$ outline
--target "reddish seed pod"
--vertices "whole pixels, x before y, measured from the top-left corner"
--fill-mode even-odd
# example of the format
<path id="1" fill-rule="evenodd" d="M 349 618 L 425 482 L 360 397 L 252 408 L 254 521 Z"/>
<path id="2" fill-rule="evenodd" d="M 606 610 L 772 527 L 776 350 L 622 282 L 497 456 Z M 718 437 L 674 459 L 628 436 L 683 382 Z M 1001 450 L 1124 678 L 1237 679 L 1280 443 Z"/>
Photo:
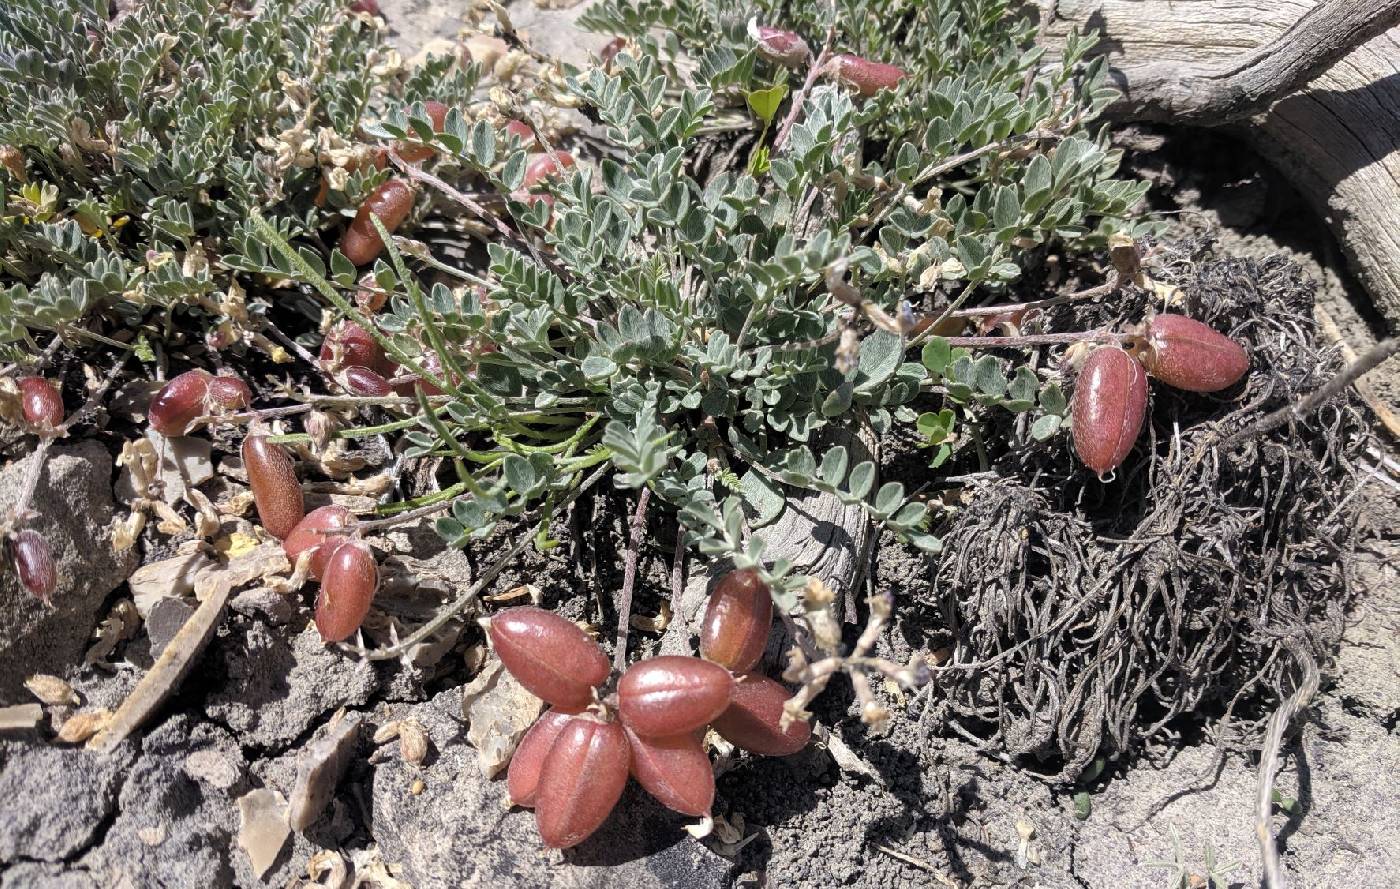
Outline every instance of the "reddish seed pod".
<path id="1" fill-rule="evenodd" d="M 599 58 L 605 72 L 611 71 L 611 66 L 618 53 L 627 45 L 626 39 L 618 35 L 608 42 L 599 52 Z"/>
<path id="2" fill-rule="evenodd" d="M 414 194 L 408 185 L 400 179 L 389 179 L 376 188 L 361 204 L 354 220 L 347 228 L 340 242 L 340 250 L 356 266 L 364 265 L 374 260 L 383 249 L 384 244 L 371 220 L 371 216 L 377 216 L 386 230 L 392 233 L 406 220 L 413 206 Z"/>
<path id="3" fill-rule="evenodd" d="M 393 385 L 394 392 L 405 397 L 413 397 L 416 391 L 420 390 L 427 396 L 439 396 L 444 394 L 443 390 L 432 383 L 415 375 Z M 431 352 L 424 353 L 419 362 L 425 370 L 434 375 L 439 377 L 443 376 L 442 363 L 436 352 Z"/>
<path id="4" fill-rule="evenodd" d="M 565 848 L 577 845 L 593 833 L 604 822 L 622 794 L 629 774 L 630 750 L 623 728 L 616 722 L 603 723 L 585 715 L 569 719 L 560 731 L 543 763 L 536 798 L 536 821 L 542 840 L 548 847 Z"/>
<path id="5" fill-rule="evenodd" d="M 1131 451 L 1138 436 L 1145 416 L 1147 397 L 1147 378 L 1140 364 L 1125 351 L 1115 346 L 1103 346 L 1091 353 L 1080 372 L 1073 397 L 1072 432 L 1076 451 L 1087 466 L 1101 477 L 1116 468 Z"/>
<path id="6" fill-rule="evenodd" d="M 908 72 L 896 66 L 869 60 L 850 54 L 841 54 L 831 58 L 826 67 L 826 71 L 842 84 L 852 89 L 861 97 L 870 97 L 883 90 L 895 89 Z"/>
<path id="7" fill-rule="evenodd" d="M 529 189 L 544 179 L 554 177 L 562 174 L 566 168 L 576 167 L 576 161 L 568 151 L 557 150 L 551 153 L 537 153 L 530 158 L 527 164 L 522 187 Z"/>
<path id="8" fill-rule="evenodd" d="M 345 543 L 334 550 L 326 565 L 313 619 L 324 642 L 337 642 L 345 640 L 355 633 L 366 616 L 378 585 L 378 571 L 376 562 L 368 546 L 361 541 L 353 540 Z"/>
<path id="9" fill-rule="evenodd" d="M 624 725 L 631 750 L 631 773 L 641 786 L 666 807 L 686 815 L 701 817 L 709 814 L 713 804 L 715 785 L 713 770 L 698 733 L 693 733 L 667 738 L 643 738 Z"/>
<path id="10" fill-rule="evenodd" d="M 265 529 L 277 539 L 285 539 L 304 517 L 304 505 L 301 487 L 296 478 L 292 461 L 284 449 L 267 441 L 264 435 L 252 434 L 246 437 L 242 446 L 242 456 L 260 519 Z"/>
<path id="11" fill-rule="evenodd" d="M 539 787 L 541 771 L 548 753 L 564 726 L 572 719 L 574 715 L 556 710 L 548 710 L 538 718 L 521 740 L 511 759 L 507 775 L 507 787 L 510 800 L 515 805 L 532 808 L 535 804 Z"/>
<path id="12" fill-rule="evenodd" d="M 352 321 L 343 321 L 328 333 L 320 349 L 319 358 L 333 372 L 355 365 L 375 369 L 381 368 L 385 361 L 385 355 L 379 344 L 364 328 Z"/>
<path id="13" fill-rule="evenodd" d="M 810 49 L 804 40 L 794 32 L 766 26 L 758 25 L 756 19 L 751 19 L 748 24 L 748 33 L 755 43 L 758 54 L 769 61 L 791 68 L 797 68 L 803 65 L 811 55 Z"/>
<path id="14" fill-rule="evenodd" d="M 704 726 L 728 707 L 734 686 L 733 677 L 723 667 L 698 658 L 681 656 L 659 656 L 636 663 L 624 673 L 618 684 L 618 704 L 621 717 L 628 727 L 643 737 L 666 737 L 685 733 Z"/>
<path id="15" fill-rule="evenodd" d="M 309 565 L 309 574 L 313 579 L 321 580 L 328 562 L 334 551 L 349 540 L 348 535 L 326 533 L 334 529 L 352 528 L 358 524 L 358 519 L 345 507 L 332 504 L 315 509 L 309 513 L 292 529 L 283 542 L 284 551 L 291 562 L 295 563 L 301 553 L 309 549 L 313 550 Z"/>
<path id="16" fill-rule="evenodd" d="M 609 662 L 600 647 L 577 625 L 549 611 L 530 606 L 505 609 L 490 618 L 488 632 L 492 644 L 506 669 L 530 692 L 562 711 L 577 713 L 593 702 L 593 688 L 606 680 L 610 672 Z"/>
<path id="17" fill-rule="evenodd" d="M 728 572 L 712 591 L 701 626 L 700 651 L 703 657 L 737 673 L 752 670 L 764 653 L 773 620 L 773 606 L 770 589 L 755 569 Z"/>
<path id="18" fill-rule="evenodd" d="M 1249 370 L 1249 356 L 1241 345 L 1203 323 L 1182 315 L 1158 314 L 1147 325 L 1148 347 L 1142 359 L 1151 376 L 1175 388 L 1200 393 L 1214 392 L 1227 388 L 1240 380 Z"/>
<path id="19" fill-rule="evenodd" d="M 810 739 L 811 727 L 807 722 L 794 719 L 786 731 L 780 729 L 783 706 L 793 695 L 785 687 L 773 680 L 757 674 L 747 674 L 737 678 L 730 706 L 713 722 L 712 727 L 722 736 L 739 747 L 754 753 L 771 756 L 786 756 L 797 752 L 804 748 Z"/>
<path id="20" fill-rule="evenodd" d="M 346 387 L 354 395 L 370 397 L 382 397 L 392 394 L 393 390 L 387 380 L 380 374 L 366 367 L 355 365 L 346 368 L 343 373 Z"/>
<path id="21" fill-rule="evenodd" d="M 31 529 L 17 531 L 10 539 L 10 546 L 17 575 L 22 586 L 35 597 L 47 602 L 56 588 L 57 579 L 55 562 L 46 540 L 37 532 Z"/>
<path id="22" fill-rule="evenodd" d="M 52 431 L 62 424 L 64 412 L 62 399 L 57 387 L 42 377 L 30 376 L 18 379 L 17 383 L 20 393 L 22 414 L 26 423 L 40 431 Z"/>
<path id="23" fill-rule="evenodd" d="M 193 419 L 203 414 L 211 375 L 205 371 L 197 369 L 183 373 L 168 381 L 154 396 L 147 411 L 149 421 L 153 429 L 167 437 L 183 436 Z"/>
<path id="24" fill-rule="evenodd" d="M 382 14 L 377 0 L 353 0 L 349 7 L 350 12 L 362 12 L 377 16 Z"/>
<path id="25" fill-rule="evenodd" d="M 209 379 L 207 385 L 207 406 L 230 411 L 242 410 L 249 406 L 252 396 L 250 388 L 243 380 L 231 374 L 220 374 Z"/>
<path id="26" fill-rule="evenodd" d="M 417 163 L 431 158 L 437 152 L 434 148 L 420 143 L 400 141 L 396 147 L 397 152 L 402 159 L 409 163 Z M 434 132 L 443 132 L 448 107 L 442 103 L 430 100 L 424 103 L 429 118 Z"/>
<path id="27" fill-rule="evenodd" d="M 525 148 L 538 148 L 539 144 L 535 132 L 526 122 L 516 119 L 511 119 L 506 122 L 504 129 L 507 135 L 520 140 Z"/>

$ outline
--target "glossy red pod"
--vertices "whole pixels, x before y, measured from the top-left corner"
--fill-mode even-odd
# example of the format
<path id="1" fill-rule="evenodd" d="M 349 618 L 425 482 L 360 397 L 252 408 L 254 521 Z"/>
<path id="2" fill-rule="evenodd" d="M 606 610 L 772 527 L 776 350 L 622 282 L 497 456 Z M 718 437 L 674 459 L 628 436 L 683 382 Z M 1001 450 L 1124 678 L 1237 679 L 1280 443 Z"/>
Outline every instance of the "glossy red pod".
<path id="1" fill-rule="evenodd" d="M 641 661 L 628 668 L 617 685 L 618 705 L 622 720 L 636 733 L 645 737 L 665 737 L 681 734 L 703 727 L 728 707 L 735 682 L 727 669 L 699 658 L 680 656 L 660 656 Z"/>
<path id="2" fill-rule="evenodd" d="M 542 767 L 535 804 L 537 826 L 544 844 L 554 848 L 569 848 L 582 842 L 602 825 L 622 794 L 629 774 L 630 750 L 623 728 L 616 722 L 601 722 L 590 716 L 575 716 L 564 725 L 551 747 Z"/>
<path id="3" fill-rule="evenodd" d="M 62 424 L 64 416 L 64 408 L 61 395 L 56 386 L 42 377 L 28 376 L 17 380 L 21 401 L 21 412 L 26 423 L 40 431 L 53 431 Z"/>
<path id="4" fill-rule="evenodd" d="M 290 561 L 294 564 L 304 550 L 313 550 L 308 569 L 311 578 L 321 580 L 328 562 L 333 552 L 350 539 L 347 534 L 330 534 L 326 532 L 337 529 L 352 528 L 358 524 L 358 519 L 345 507 L 334 504 L 320 507 L 307 514 L 292 530 L 283 541 L 284 551 Z"/>
<path id="5" fill-rule="evenodd" d="M 700 652 L 703 657 L 737 673 L 750 671 L 763 655 L 769 636 L 773 619 L 773 605 L 770 589 L 755 569 L 731 571 L 722 578 L 711 593 L 701 625 Z"/>
<path id="6" fill-rule="evenodd" d="M 43 601 L 48 602 L 57 585 L 56 567 L 50 547 L 42 535 L 31 529 L 23 529 L 12 535 L 9 544 L 16 572 L 21 585 L 30 593 Z"/>
<path id="7" fill-rule="evenodd" d="M 698 732 L 665 738 L 642 738 L 624 724 L 631 751 L 631 774 L 643 788 L 666 807 L 683 814 L 699 817 L 710 815 L 715 792 L 715 781 L 712 767 Z"/>
<path id="8" fill-rule="evenodd" d="M 369 332 L 355 322 L 345 320 L 332 328 L 323 341 L 318 357 L 331 371 L 337 371 L 356 365 L 378 370 L 387 361 L 382 348 Z"/>
<path id="9" fill-rule="evenodd" d="M 172 437 L 184 435 L 193 420 L 204 414 L 209 382 L 211 375 L 203 370 L 196 369 L 181 374 L 168 381 L 157 391 L 148 408 L 147 415 L 152 428 L 163 436 Z"/>
<path id="10" fill-rule="evenodd" d="M 361 204 L 354 219 L 343 234 L 340 244 L 341 251 L 355 266 L 364 265 L 374 260 L 383 249 L 384 244 L 371 220 L 371 216 L 377 216 L 386 230 L 392 233 L 406 220 L 413 206 L 414 196 L 412 189 L 401 179 L 389 179 L 376 188 Z"/>
<path id="11" fill-rule="evenodd" d="M 409 163 L 417 163 L 433 157 L 437 152 L 434 148 L 417 142 L 401 141 L 396 146 L 397 152 L 402 159 Z M 429 118 L 434 132 L 443 132 L 448 107 L 440 102 L 431 100 L 424 103 Z"/>
<path id="12" fill-rule="evenodd" d="M 523 184 L 524 189 L 529 189 L 545 179 L 561 175 L 565 169 L 576 166 L 576 161 L 568 151 L 557 150 L 550 153 L 538 153 L 531 156 L 527 163 Z"/>
<path id="13" fill-rule="evenodd" d="M 235 411 L 247 408 L 251 402 L 252 394 L 248 385 L 241 379 L 231 374 L 224 373 L 210 378 L 207 383 L 206 406 L 229 411 Z"/>
<path id="14" fill-rule="evenodd" d="M 339 642 L 349 638 L 359 628 L 371 605 L 379 580 L 377 564 L 368 546 L 362 541 L 352 540 L 336 548 L 327 561 L 313 619 L 324 642 Z"/>
<path id="15" fill-rule="evenodd" d="M 1147 325 L 1147 348 L 1143 355 L 1143 362 L 1151 376 L 1175 388 L 1200 393 L 1215 392 L 1232 386 L 1246 374 L 1250 364 L 1248 354 L 1240 344 L 1203 323 L 1182 315 L 1158 314 Z"/>
<path id="16" fill-rule="evenodd" d="M 285 539 L 304 517 L 304 504 L 301 486 L 296 478 L 292 461 L 284 449 L 267 441 L 265 435 L 249 434 L 242 444 L 242 455 L 261 523 L 268 532 L 278 539 Z"/>
<path id="17" fill-rule="evenodd" d="M 506 122 L 504 129 L 507 135 L 521 141 L 526 149 L 536 149 L 540 147 L 536 134 L 529 124 L 521 120 L 511 119 Z"/>
<path id="18" fill-rule="evenodd" d="M 1072 432 L 1075 449 L 1083 463 L 1100 476 L 1114 470 L 1131 451 L 1142 427 L 1147 401 L 1147 377 L 1138 361 L 1117 346 L 1101 346 L 1091 353 L 1080 372 L 1073 395 Z"/>
<path id="19" fill-rule="evenodd" d="M 525 734 L 512 756 L 507 773 L 507 787 L 510 800 L 515 806 L 534 807 L 544 762 L 554 742 L 565 725 L 573 718 L 573 714 L 551 709 L 542 714 Z"/>
<path id="20" fill-rule="evenodd" d="M 346 368 L 343 372 L 346 387 L 353 395 L 369 397 L 381 397 L 393 394 L 393 389 L 385 377 L 375 371 L 363 366 L 355 365 Z"/>
<path id="21" fill-rule="evenodd" d="M 825 69 L 839 82 L 852 89 L 861 97 L 870 97 L 883 90 L 891 90 L 897 88 L 899 83 L 907 74 L 905 70 L 893 65 L 874 61 L 850 54 L 840 54 L 831 58 Z"/>
<path id="22" fill-rule="evenodd" d="M 769 61 L 791 68 L 797 68 L 803 65 L 811 56 L 809 45 L 795 32 L 759 25 L 755 19 L 751 19 L 748 25 L 748 32 L 756 47 L 758 54 Z"/>
<path id="23" fill-rule="evenodd" d="M 529 691 L 558 709 L 578 713 L 592 702 L 594 688 L 606 680 L 610 672 L 609 661 L 597 643 L 575 624 L 549 611 L 531 606 L 504 609 L 490 618 L 488 632 L 492 645 L 506 668 Z"/>
<path id="24" fill-rule="evenodd" d="M 738 747 L 760 755 L 783 756 L 793 754 L 804 748 L 810 739 L 811 727 L 806 721 L 793 720 L 785 732 L 780 728 L 784 705 L 793 693 L 772 679 L 756 674 L 749 674 L 737 677 L 730 706 L 711 723 L 714 730 Z"/>

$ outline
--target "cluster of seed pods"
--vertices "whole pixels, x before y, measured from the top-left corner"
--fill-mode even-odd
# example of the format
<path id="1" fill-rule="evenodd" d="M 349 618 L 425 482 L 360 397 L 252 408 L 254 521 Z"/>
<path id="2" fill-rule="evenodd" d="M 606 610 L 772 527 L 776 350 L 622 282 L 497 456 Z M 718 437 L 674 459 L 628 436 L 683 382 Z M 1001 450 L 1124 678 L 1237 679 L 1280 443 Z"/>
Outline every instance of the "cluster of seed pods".
<path id="1" fill-rule="evenodd" d="M 283 541 L 284 550 L 294 565 L 301 553 L 310 551 L 308 574 L 321 583 L 314 620 L 324 641 L 342 641 L 354 634 L 367 613 L 378 585 L 378 567 L 368 546 L 354 535 L 358 520 L 342 506 L 330 505 L 306 513 L 302 492 L 290 454 L 258 431 L 249 433 L 240 448 L 260 522 L 269 534 Z M 154 429 L 167 437 L 182 435 L 195 417 L 220 409 L 242 409 L 249 405 L 250 393 L 246 384 L 232 376 L 214 376 L 196 369 L 171 379 L 156 395 L 147 414 Z M 52 561 L 27 539 L 11 544 L 22 580 L 30 575 L 40 586 L 45 579 L 51 592 L 53 581 Z M 350 335 L 346 350 L 360 349 L 365 342 Z"/>
<path id="2" fill-rule="evenodd" d="M 1236 384 L 1249 370 L 1249 357 L 1241 345 L 1199 321 L 1177 314 L 1157 314 L 1144 327 L 1144 347 L 1135 355 L 1115 345 L 1096 347 L 1080 370 L 1072 406 L 1072 432 L 1075 448 L 1083 463 L 1102 477 L 1117 467 L 1130 453 L 1140 433 L 1146 413 L 1149 375 L 1174 388 L 1200 393 L 1215 392 Z"/>
<path id="3" fill-rule="evenodd" d="M 792 694 L 780 683 L 751 671 L 761 658 L 773 617 L 770 589 L 753 570 L 727 574 L 711 594 L 702 629 L 701 657 L 657 656 L 629 666 L 618 681 L 615 704 L 598 702 L 598 689 L 610 676 L 609 661 L 601 649 L 580 627 L 549 611 L 529 606 L 508 609 L 490 618 L 488 635 L 505 668 L 527 689 L 551 706 L 528 731 L 512 758 L 506 781 L 512 803 L 534 808 L 540 836 L 547 847 L 566 848 L 582 842 L 602 825 L 622 794 L 629 775 L 666 807 L 694 818 L 710 815 L 715 791 L 713 771 L 702 740 L 707 725 L 738 747 L 764 755 L 783 756 L 799 752 L 810 739 L 810 725 L 797 720 L 782 728 L 783 705 Z"/>
<path id="4" fill-rule="evenodd" d="M 884 90 L 895 90 L 907 74 L 905 70 L 894 65 L 871 60 L 852 54 L 838 54 L 829 58 L 823 66 L 821 73 L 853 91 L 859 96 L 868 98 Z M 811 51 L 807 43 L 796 32 L 760 25 L 754 19 L 748 23 L 748 32 L 759 55 L 769 61 L 793 69 L 801 68 L 811 58 Z"/>

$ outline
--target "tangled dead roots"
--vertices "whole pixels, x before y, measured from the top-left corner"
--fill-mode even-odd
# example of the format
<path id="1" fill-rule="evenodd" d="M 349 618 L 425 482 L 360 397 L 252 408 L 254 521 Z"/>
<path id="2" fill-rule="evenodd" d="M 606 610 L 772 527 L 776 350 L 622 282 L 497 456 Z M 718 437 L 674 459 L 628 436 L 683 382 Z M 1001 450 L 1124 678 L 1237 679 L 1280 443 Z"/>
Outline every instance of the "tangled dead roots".
<path id="1" fill-rule="evenodd" d="M 1120 753 L 1166 729 L 1178 717 L 1201 709 L 1219 717 L 1236 745 L 1256 741 L 1269 708 L 1298 684 L 1292 648 L 1324 663 L 1340 638 L 1352 591 L 1344 559 L 1358 539 L 1358 457 L 1368 443 L 1368 426 L 1351 395 L 1335 399 L 1306 419 L 1239 444 L 1222 445 L 1230 434 L 1321 385 L 1343 365 L 1335 349 L 1318 347 L 1312 318 L 1313 284 L 1288 260 L 1203 259 L 1204 244 L 1161 248 L 1155 277 L 1180 285 L 1189 303 L 1183 310 L 1249 345 L 1253 366 L 1243 391 L 1217 399 L 1154 386 L 1147 430 L 1112 482 L 1101 483 L 1076 464 L 1064 436 L 1048 446 L 1030 443 L 1013 420 L 985 437 L 1012 445 L 992 458 L 996 477 L 978 485 L 947 535 L 935 578 L 936 605 L 954 655 L 930 691 L 926 728 L 945 728 L 1014 756 L 1031 756 L 1061 765 L 1056 779 L 1073 780 L 1099 753 Z M 1151 298 L 1140 293 L 1119 304 L 1068 311 L 1055 324 L 1065 330 L 1140 318 Z"/>

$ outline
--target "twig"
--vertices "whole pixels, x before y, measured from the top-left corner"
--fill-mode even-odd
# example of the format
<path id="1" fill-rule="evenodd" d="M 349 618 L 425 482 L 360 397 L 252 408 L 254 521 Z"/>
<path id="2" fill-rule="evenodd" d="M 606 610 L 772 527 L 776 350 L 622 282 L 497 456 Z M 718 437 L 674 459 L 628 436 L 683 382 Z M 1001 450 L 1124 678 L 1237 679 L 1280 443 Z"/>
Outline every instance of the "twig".
<path id="1" fill-rule="evenodd" d="M 837 18 L 835 6 L 833 2 L 832 19 L 824 40 L 822 48 L 814 60 L 802 85 L 794 95 L 789 113 L 781 125 L 773 143 L 773 154 L 778 153 L 783 148 L 794 125 L 801 112 L 807 94 L 815 83 L 830 56 L 832 46 L 836 36 Z"/>
<path id="2" fill-rule="evenodd" d="M 684 587 L 685 556 L 686 552 L 684 528 L 677 522 L 676 540 L 670 573 L 671 593 L 671 602 L 673 611 L 678 611 Z"/>
<path id="3" fill-rule="evenodd" d="M 614 660 L 615 670 L 623 671 L 626 661 L 626 652 L 639 551 L 646 525 L 645 519 L 651 492 L 649 488 L 643 487 L 640 492 L 630 525 L 628 541 L 624 559 L 624 577 L 618 603 L 618 629 Z"/>
<path id="4" fill-rule="evenodd" d="M 1093 299 L 1110 294 L 1117 288 L 1117 282 L 1110 281 L 1082 291 L 1019 303 L 993 305 L 958 309 L 948 313 L 948 318 L 971 318 L 1048 308 L 1064 304 Z"/>
<path id="5" fill-rule="evenodd" d="M 1343 390 L 1354 381 L 1400 352 L 1400 337 L 1390 337 L 1375 346 L 1320 388 L 1294 404 L 1285 406 L 1265 416 L 1226 439 L 1226 445 L 1257 437 L 1292 419 L 1300 419 Z"/>
<path id="6" fill-rule="evenodd" d="M 1400 442 L 1400 417 L 1395 412 L 1365 379 L 1354 380 L 1353 388 L 1392 436 Z M 1338 327 L 1335 320 L 1321 305 L 1314 307 L 1314 313 L 1320 324 L 1322 332 L 1331 343 L 1340 346 L 1343 358 L 1350 364 L 1357 360 L 1357 355 Z"/>
<path id="7" fill-rule="evenodd" d="M 1273 785 L 1278 766 L 1284 732 L 1295 715 L 1306 706 L 1319 687 L 1320 675 L 1313 657 L 1299 641 L 1289 640 L 1284 645 L 1294 657 L 1302 671 L 1297 688 L 1279 707 L 1268 722 L 1258 775 L 1258 795 L 1256 801 L 1255 832 L 1259 844 L 1264 875 L 1263 889 L 1287 889 L 1276 845 L 1270 827 L 1273 804 Z"/>
<path id="8" fill-rule="evenodd" d="M 471 603 L 481 592 L 534 539 L 534 535 L 525 533 L 488 567 L 476 582 L 436 616 L 410 635 L 388 648 L 365 653 L 367 659 L 373 661 L 394 659 L 401 656 L 409 649 L 438 631 Z M 610 464 L 604 464 L 557 504 L 556 509 L 561 509 L 567 506 L 604 477 L 612 468 Z M 526 526 L 538 520 L 541 516 L 537 512 L 526 519 Z"/>
<path id="9" fill-rule="evenodd" d="M 1214 126 L 1247 117 L 1311 82 L 1348 53 L 1400 23 L 1400 0 L 1324 0 L 1311 9 L 1278 38 L 1222 68 L 1203 71 L 1179 62 L 1155 62 L 1118 71 L 1123 97 L 1110 108 L 1110 114 L 1174 123 L 1201 122 Z"/>
<path id="10" fill-rule="evenodd" d="M 1087 341 L 1110 342 L 1129 342 L 1136 338 L 1137 334 L 1117 333 L 1102 329 L 1088 331 L 999 337 L 991 336 L 947 337 L 946 341 L 953 347 L 986 348 L 1007 347 L 1033 347 L 1047 345 L 1068 344 Z"/>

